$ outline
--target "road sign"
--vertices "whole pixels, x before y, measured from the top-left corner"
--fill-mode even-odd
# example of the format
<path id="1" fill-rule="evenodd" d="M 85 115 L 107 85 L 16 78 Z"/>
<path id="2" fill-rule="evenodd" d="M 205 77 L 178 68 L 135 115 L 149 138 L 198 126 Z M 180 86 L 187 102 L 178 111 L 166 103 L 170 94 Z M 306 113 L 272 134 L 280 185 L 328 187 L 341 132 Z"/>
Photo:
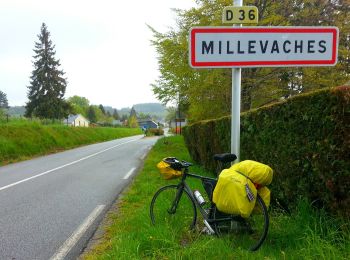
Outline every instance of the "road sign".
<path id="1" fill-rule="evenodd" d="M 307 66 L 332 66 L 337 63 L 338 41 L 338 28 L 334 27 L 196 27 L 191 29 L 190 34 L 190 66 L 197 68 L 230 67 L 284 67 Z"/>
<path id="2" fill-rule="evenodd" d="M 258 10 L 256 6 L 226 6 L 223 11 L 222 22 L 228 24 L 226 23 L 235 24 L 257 24 L 258 22 Z"/>

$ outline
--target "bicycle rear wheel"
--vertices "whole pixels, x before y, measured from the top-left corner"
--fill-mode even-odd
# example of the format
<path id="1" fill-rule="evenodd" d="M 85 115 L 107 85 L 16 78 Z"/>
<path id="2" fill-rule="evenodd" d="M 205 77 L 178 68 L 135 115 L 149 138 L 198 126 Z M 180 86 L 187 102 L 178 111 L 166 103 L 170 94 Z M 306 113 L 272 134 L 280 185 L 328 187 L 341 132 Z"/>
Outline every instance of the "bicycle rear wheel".
<path id="1" fill-rule="evenodd" d="M 216 220 L 213 224 L 214 229 L 218 236 L 226 237 L 234 243 L 234 247 L 241 247 L 249 249 L 251 251 L 256 251 L 262 244 L 266 238 L 269 226 L 269 219 L 267 210 L 266 206 L 261 197 L 257 194 L 256 206 L 253 211 L 249 218 L 243 218 L 239 216 L 228 215 L 220 212 L 214 207 L 213 218 Z M 220 221 L 220 219 L 224 219 L 231 218 L 230 220 Z"/>
<path id="2" fill-rule="evenodd" d="M 170 185 L 163 187 L 156 192 L 151 202 L 150 209 L 150 214 L 151 220 L 153 225 L 157 226 L 163 226 L 167 228 L 170 228 L 179 234 L 184 231 L 188 231 L 189 229 L 193 229 L 196 223 L 197 214 L 196 209 L 195 203 L 191 197 L 185 189 L 176 185 Z"/>

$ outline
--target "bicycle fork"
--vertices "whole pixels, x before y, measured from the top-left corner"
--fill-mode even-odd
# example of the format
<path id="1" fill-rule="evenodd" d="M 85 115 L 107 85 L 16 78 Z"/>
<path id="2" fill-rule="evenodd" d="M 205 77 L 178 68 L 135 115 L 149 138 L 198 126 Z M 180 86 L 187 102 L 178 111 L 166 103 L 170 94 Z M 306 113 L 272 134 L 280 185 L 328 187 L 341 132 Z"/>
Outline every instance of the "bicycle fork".
<path id="1" fill-rule="evenodd" d="M 176 195 L 173 202 L 172 203 L 171 207 L 166 211 L 170 214 L 175 214 L 176 212 L 177 207 L 183 193 L 184 187 L 183 185 L 179 185 L 179 187 L 177 191 Z"/>

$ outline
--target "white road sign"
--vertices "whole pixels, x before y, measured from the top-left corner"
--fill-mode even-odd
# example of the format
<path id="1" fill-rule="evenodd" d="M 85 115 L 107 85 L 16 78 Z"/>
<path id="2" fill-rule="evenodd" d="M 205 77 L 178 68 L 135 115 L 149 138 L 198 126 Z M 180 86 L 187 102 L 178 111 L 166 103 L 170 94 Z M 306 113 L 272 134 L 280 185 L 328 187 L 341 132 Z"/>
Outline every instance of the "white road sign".
<path id="1" fill-rule="evenodd" d="M 284 67 L 307 66 L 332 66 L 337 63 L 338 41 L 338 28 L 334 27 L 196 27 L 191 29 L 190 34 L 189 48 L 190 56 L 190 66 L 197 68 L 230 67 Z"/>

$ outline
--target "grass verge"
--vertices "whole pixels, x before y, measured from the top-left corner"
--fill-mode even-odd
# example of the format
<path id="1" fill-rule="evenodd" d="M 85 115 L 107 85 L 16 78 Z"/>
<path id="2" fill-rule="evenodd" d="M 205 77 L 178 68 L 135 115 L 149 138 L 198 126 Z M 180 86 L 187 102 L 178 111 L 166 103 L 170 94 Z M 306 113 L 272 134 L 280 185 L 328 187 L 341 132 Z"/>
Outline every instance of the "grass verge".
<path id="1" fill-rule="evenodd" d="M 0 165 L 30 158 L 36 156 L 55 152 L 83 145 L 90 144 L 139 134 L 143 134 L 141 130 L 137 128 L 99 128 L 69 127 L 61 125 L 48 125 L 48 126 L 33 122 L 33 123 L 28 122 L 24 124 L 0 124 Z"/>
<path id="2" fill-rule="evenodd" d="M 100 242 L 84 255 L 83 259 L 89 260 L 94 259 L 319 259 L 346 259 L 350 254 L 350 235 L 348 222 L 332 218 L 321 212 L 315 212 L 307 201 L 301 201 L 297 209 L 290 216 L 277 209 L 270 209 L 270 227 L 267 239 L 260 250 L 253 253 L 241 248 L 233 248 L 231 242 L 218 237 L 205 235 L 198 232 L 190 232 L 179 234 L 168 228 L 157 228 L 150 225 L 149 206 L 153 195 L 159 187 L 172 183 L 177 183 L 178 179 L 167 181 L 162 179 L 155 166 L 163 157 L 172 156 L 191 161 L 181 136 L 161 138 L 151 151 L 145 161 L 144 167 L 116 205 L 117 211 L 108 216 L 110 225 L 106 227 L 104 235 Z M 206 175 L 210 174 L 197 166 L 193 166 L 191 171 Z M 194 186 L 201 187 L 200 183 L 190 183 Z"/>

